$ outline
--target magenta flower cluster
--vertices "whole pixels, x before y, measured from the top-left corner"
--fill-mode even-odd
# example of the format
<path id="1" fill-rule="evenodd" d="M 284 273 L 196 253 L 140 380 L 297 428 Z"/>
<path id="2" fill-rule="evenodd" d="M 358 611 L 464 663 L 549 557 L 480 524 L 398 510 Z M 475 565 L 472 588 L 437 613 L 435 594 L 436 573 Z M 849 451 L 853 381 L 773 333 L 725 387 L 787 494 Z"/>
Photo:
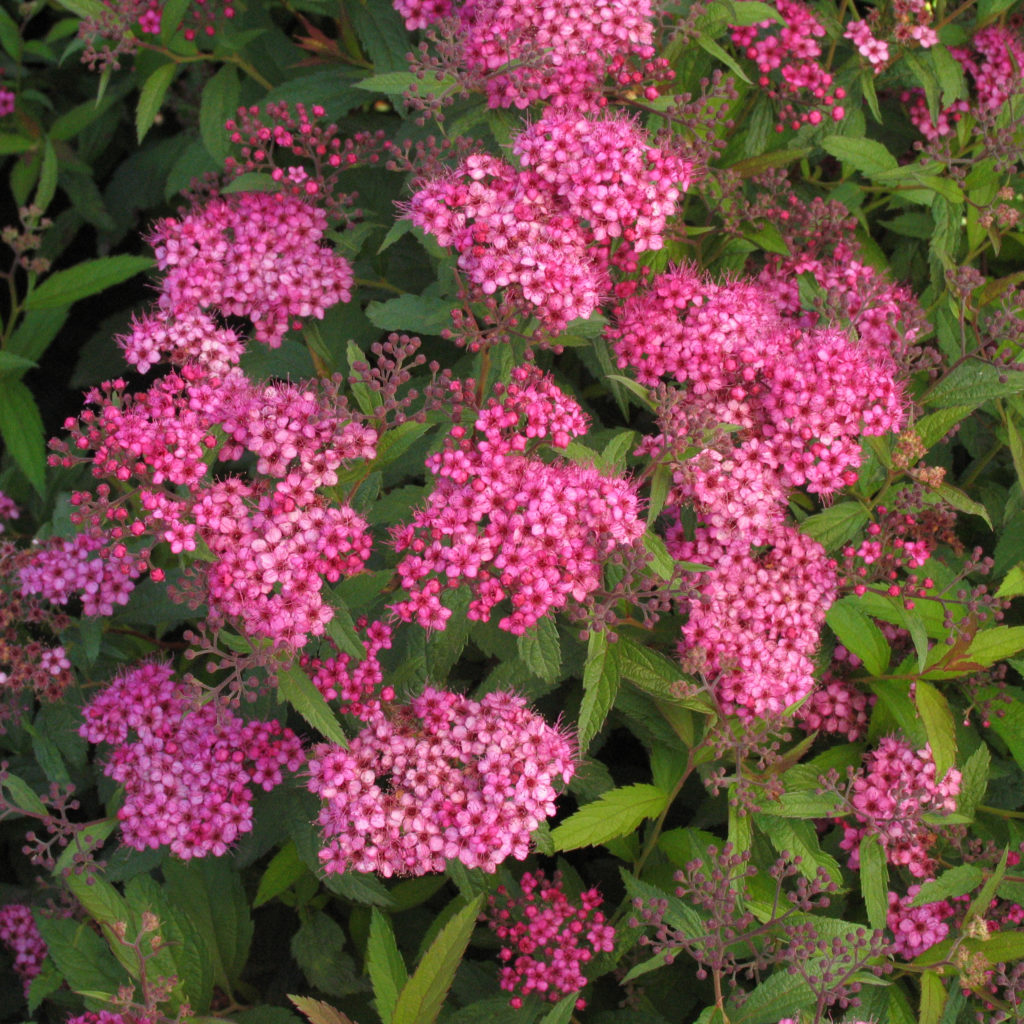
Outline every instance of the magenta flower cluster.
<path id="1" fill-rule="evenodd" d="M 555 780 L 568 781 L 574 772 L 575 745 L 570 737 L 531 711 L 521 697 L 496 691 L 478 701 L 430 687 L 407 705 L 387 705 L 373 715 L 347 748 L 321 744 L 309 764 L 309 788 L 325 802 L 318 818 L 326 843 L 319 856 L 327 873 L 378 872 L 386 877 L 443 871 L 448 860 L 457 859 L 468 867 L 493 872 L 506 857 L 525 858 L 530 850 L 532 832 L 554 812 Z"/>
<path id="2" fill-rule="evenodd" d="M 935 838 L 935 830 L 923 820 L 925 815 L 955 812 L 962 774 L 955 768 L 950 768 L 942 779 L 937 779 L 934 759 L 929 745 L 917 751 L 904 739 L 889 737 L 883 739 L 875 750 L 866 754 L 862 771 L 854 780 L 849 802 L 860 827 L 846 826 L 841 846 L 849 852 L 849 863 L 852 868 L 859 868 L 859 843 L 865 835 L 877 835 L 889 863 L 907 868 L 914 877 L 929 878 L 935 873 L 936 864 L 929 852 Z"/>
<path id="3" fill-rule="evenodd" d="M 458 252 L 460 269 L 484 296 L 504 289 L 505 298 L 526 313 L 537 317 L 550 332 L 559 332 L 571 319 L 588 317 L 611 292 L 612 243 L 617 241 L 616 263 L 628 263 L 631 255 L 661 248 L 666 221 L 690 181 L 691 164 L 668 151 L 655 148 L 634 120 L 611 113 L 592 118 L 551 109 L 517 136 L 512 146 L 521 168 L 483 153 L 470 156 L 454 171 L 421 185 L 410 200 L 408 214 L 412 222 Z"/>
<path id="4" fill-rule="evenodd" d="M 479 411 L 471 434 L 462 426 L 453 427 L 442 451 L 427 459 L 427 466 L 438 479 L 425 507 L 415 513 L 412 523 L 394 530 L 395 549 L 405 554 L 396 571 L 409 596 L 390 606 L 401 619 L 441 630 L 452 612 L 440 601 L 445 589 L 468 585 L 474 595 L 467 614 L 472 620 L 488 621 L 495 607 L 508 598 L 512 609 L 499 620 L 499 627 L 520 636 L 547 614 L 564 608 L 571 601 L 582 603 L 601 586 L 603 566 L 610 555 L 637 542 L 645 530 L 635 487 L 622 477 L 604 475 L 594 467 L 561 461 L 544 462 L 537 449 L 543 442 L 562 449 L 587 428 L 580 405 L 559 390 L 551 378 L 530 365 L 512 370 L 512 383 Z"/>
<path id="5" fill-rule="evenodd" d="M 918 883 L 909 887 L 905 896 L 900 898 L 895 892 L 888 892 L 887 926 L 894 935 L 892 953 L 907 960 L 911 960 L 944 939 L 948 933 L 949 927 L 946 921 L 954 915 L 954 908 L 945 899 L 913 907 L 914 900 L 922 887 Z"/>
<path id="6" fill-rule="evenodd" d="M 13 955 L 15 971 L 22 980 L 26 997 L 33 979 L 39 975 L 48 952 L 47 947 L 33 919 L 31 908 L 24 904 L 12 903 L 0 906 L 0 941 Z"/>
<path id="7" fill-rule="evenodd" d="M 245 722 L 234 714 L 221 699 L 200 705 L 187 685 L 176 678 L 170 663 L 149 661 L 123 671 L 85 707 L 81 735 L 92 742 L 112 744 L 114 748 L 104 766 L 104 773 L 123 785 L 126 797 L 118 813 L 124 844 L 137 850 L 166 846 L 181 859 L 209 855 L 222 856 L 238 837 L 252 830 L 253 787 L 269 791 L 283 781 L 282 770 L 297 771 L 305 761 L 299 737 L 275 721 Z"/>
<path id="8" fill-rule="evenodd" d="M 490 896 L 486 916 L 488 924 L 502 945 L 498 955 L 503 965 L 499 974 L 501 989 L 515 993 L 510 1002 L 513 1008 L 522 1008 L 523 997 L 535 992 L 550 1002 L 557 1002 L 565 996 L 582 989 L 588 983 L 582 969 L 597 952 L 612 952 L 615 942 L 615 929 L 607 923 L 600 909 L 604 899 L 595 887 L 583 892 L 574 901 L 565 891 L 561 874 L 557 872 L 550 881 L 542 871 L 524 873 L 520 881 L 521 897 L 512 897 L 504 885 L 498 887 L 496 895 Z M 587 1002 L 581 998 L 576 1003 L 576 1010 L 584 1010 Z"/>
<path id="9" fill-rule="evenodd" d="M 393 687 L 384 685 L 384 673 L 378 657 L 380 651 L 392 647 L 392 628 L 384 622 L 376 621 L 367 625 L 364 630 L 364 657 L 356 662 L 346 651 L 331 656 L 311 658 L 303 656 L 301 663 L 324 698 L 329 701 L 340 700 L 343 711 L 366 721 L 381 713 L 381 703 L 394 700 L 395 692 Z"/>

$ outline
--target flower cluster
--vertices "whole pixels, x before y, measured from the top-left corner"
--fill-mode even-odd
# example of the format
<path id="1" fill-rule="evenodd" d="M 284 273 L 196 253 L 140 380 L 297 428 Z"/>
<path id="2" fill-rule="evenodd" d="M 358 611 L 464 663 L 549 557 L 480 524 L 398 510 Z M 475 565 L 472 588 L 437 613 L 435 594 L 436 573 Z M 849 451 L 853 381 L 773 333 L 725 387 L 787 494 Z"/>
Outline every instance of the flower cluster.
<path id="1" fill-rule="evenodd" d="M 841 678 L 826 673 L 821 685 L 810 694 L 797 713 L 800 724 L 808 732 L 816 731 L 836 735 L 843 735 L 852 743 L 866 736 L 869 718 L 869 709 L 876 699 L 872 696 L 868 696 Z"/>
<path id="2" fill-rule="evenodd" d="M 471 155 L 453 172 L 421 184 L 410 201 L 408 215 L 414 223 L 459 253 L 459 266 L 484 296 L 505 288 L 506 301 L 538 318 L 550 332 L 560 332 L 571 319 L 588 317 L 611 291 L 612 244 L 617 242 L 616 262 L 628 262 L 631 254 L 661 248 L 666 221 L 689 182 L 690 164 L 652 145 L 636 123 L 625 117 L 608 114 L 591 118 L 552 109 L 517 136 L 513 145 L 521 169 L 485 154 Z"/>
<path id="3" fill-rule="evenodd" d="M 325 802 L 318 819 L 327 841 L 319 856 L 327 873 L 375 872 L 388 876 L 443 871 L 449 858 L 492 873 L 509 855 L 521 860 L 529 854 L 531 833 L 554 812 L 555 780 L 567 781 L 574 773 L 574 745 L 571 738 L 530 711 L 523 699 L 508 693 L 490 693 L 478 701 L 430 687 L 407 705 L 389 705 L 374 713 L 347 749 L 321 744 L 309 764 L 309 788 Z"/>
<path id="4" fill-rule="evenodd" d="M 0 535 L 5 531 L 4 520 L 11 521 L 18 519 L 20 515 L 20 510 L 16 503 L 7 495 L 0 491 Z"/>
<path id="5" fill-rule="evenodd" d="M 956 768 L 950 768 L 941 780 L 936 779 L 935 763 L 929 745 L 917 751 L 904 739 L 890 737 L 882 740 L 876 749 L 867 754 L 862 772 L 854 778 L 849 803 L 860 827 L 844 826 L 845 834 L 840 845 L 849 852 L 850 867 L 859 868 L 859 844 L 864 835 L 877 835 L 889 863 L 906 867 L 917 878 L 930 878 L 936 866 L 929 852 L 937 834 L 922 818 L 927 814 L 940 814 L 955 811 L 962 776 Z"/>
<path id="6" fill-rule="evenodd" d="M 954 910 L 950 903 L 944 900 L 913 906 L 921 885 L 911 885 L 903 898 L 892 892 L 888 893 L 887 927 L 893 932 L 894 940 L 891 947 L 894 954 L 910 961 L 945 938 L 949 930 L 947 919 L 953 916 Z"/>
<path id="7" fill-rule="evenodd" d="M 635 486 L 623 478 L 601 474 L 595 467 L 559 461 L 549 463 L 524 449 L 546 442 L 559 449 L 587 428 L 581 408 L 535 367 L 513 369 L 511 384 L 479 411 L 471 435 L 461 425 L 453 428 L 442 451 L 428 458 L 427 467 L 439 478 L 424 508 L 415 513 L 412 523 L 395 529 L 395 548 L 406 553 L 396 571 L 409 596 L 390 607 L 405 621 L 416 621 L 426 628 L 442 629 L 451 613 L 440 601 L 445 589 L 468 584 L 473 594 L 468 616 L 486 622 L 497 604 L 509 598 L 512 609 L 498 621 L 501 628 L 520 635 L 547 614 L 564 608 L 571 601 L 581 604 L 601 586 L 603 566 L 610 556 L 637 543 L 644 530 Z"/>
<path id="8" fill-rule="evenodd" d="M 660 69 L 665 62 L 654 61 L 652 6 L 651 0 L 575 0 L 566 4 L 552 0 L 485 0 L 464 3 L 454 12 L 451 0 L 393 0 L 409 29 L 424 28 L 445 16 L 457 18 L 456 38 L 459 42 L 459 63 L 467 72 L 481 79 L 491 107 L 525 108 L 538 101 L 579 111 L 604 107 L 603 86 L 609 71 L 617 84 L 633 84 Z"/>
<path id="9" fill-rule="evenodd" d="M 760 74 L 758 84 L 774 99 L 781 100 L 779 132 L 788 126 L 796 131 L 803 124 L 817 125 L 823 120 L 823 112 L 835 121 L 842 120 L 845 112 L 839 103 L 845 96 L 845 90 L 834 85 L 834 76 L 821 66 L 822 49 L 818 42 L 827 33 L 809 7 L 797 0 L 777 0 L 773 5 L 778 12 L 779 20 L 769 19 L 755 25 L 732 28 L 732 40 L 757 67 Z"/>
<path id="10" fill-rule="evenodd" d="M 0 906 L 0 940 L 13 955 L 15 972 L 21 977 L 26 996 L 33 979 L 41 972 L 43 962 L 47 955 L 47 947 L 34 921 L 30 906 L 13 903 Z"/>
<path id="11" fill-rule="evenodd" d="M 363 659 L 353 664 L 353 658 L 347 653 L 341 652 L 329 657 L 301 658 L 301 665 L 310 671 L 311 679 L 327 701 L 340 700 L 345 712 L 367 721 L 381 713 L 381 702 L 394 701 L 395 693 L 393 687 L 383 685 L 384 677 L 378 654 L 382 649 L 390 649 L 392 641 L 392 628 L 386 624 L 378 621 L 365 626 L 363 643 L 365 652 Z"/>
<path id="12" fill-rule="evenodd" d="M 503 945 L 498 955 L 501 962 L 500 985 L 503 990 L 515 993 L 510 1002 L 514 1009 L 522 1007 L 522 997 L 536 991 L 549 1002 L 557 1002 L 564 996 L 582 989 L 587 980 L 581 969 L 596 952 L 610 952 L 614 949 L 615 931 L 599 909 L 604 900 L 596 887 L 585 891 L 574 901 L 565 893 L 559 872 L 550 881 L 542 871 L 524 873 L 520 880 L 521 898 L 512 897 L 504 885 L 498 887 L 497 894 L 489 897 L 487 923 Z M 585 1009 L 586 1002 L 581 998 L 575 1003 L 577 1011 Z"/>
<path id="13" fill-rule="evenodd" d="M 238 837 L 252 830 L 253 786 L 269 791 L 282 782 L 282 769 L 296 771 L 305 760 L 299 738 L 275 721 L 243 722 L 220 700 L 199 705 L 187 685 L 175 678 L 171 664 L 150 660 L 122 672 L 85 707 L 81 735 L 92 742 L 113 744 L 113 748 L 103 771 L 125 787 L 125 800 L 118 812 L 124 844 L 138 850 L 166 845 L 179 858 L 224 854 Z"/>

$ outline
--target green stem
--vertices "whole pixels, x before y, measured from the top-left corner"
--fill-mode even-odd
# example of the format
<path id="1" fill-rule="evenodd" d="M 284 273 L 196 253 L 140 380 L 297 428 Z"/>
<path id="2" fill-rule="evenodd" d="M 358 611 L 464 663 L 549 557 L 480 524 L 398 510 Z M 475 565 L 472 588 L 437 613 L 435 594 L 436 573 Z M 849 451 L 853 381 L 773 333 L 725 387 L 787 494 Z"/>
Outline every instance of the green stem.
<path id="1" fill-rule="evenodd" d="M 657 819 L 638 858 L 633 867 L 633 875 L 638 877 L 646 861 L 652 852 L 659 838 L 669 811 L 680 791 L 694 769 L 693 750 L 691 749 L 685 769 L 669 795 L 663 810 Z"/>

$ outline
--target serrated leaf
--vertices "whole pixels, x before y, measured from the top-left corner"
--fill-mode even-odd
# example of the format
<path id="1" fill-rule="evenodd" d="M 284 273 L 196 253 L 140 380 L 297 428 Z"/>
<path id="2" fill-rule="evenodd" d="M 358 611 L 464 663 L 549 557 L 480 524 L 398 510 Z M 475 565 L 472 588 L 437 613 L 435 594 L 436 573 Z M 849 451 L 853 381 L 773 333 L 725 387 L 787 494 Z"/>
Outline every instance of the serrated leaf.
<path id="1" fill-rule="evenodd" d="M 153 267 L 155 262 L 149 257 L 126 255 L 118 255 L 82 262 L 73 267 L 51 274 L 26 297 L 24 308 L 31 310 L 56 309 L 103 291 Z"/>
<path id="2" fill-rule="evenodd" d="M 177 63 L 171 62 L 162 65 L 150 74 L 141 89 L 136 112 L 136 123 L 137 141 L 141 143 L 154 122 L 178 67 Z"/>
<path id="3" fill-rule="evenodd" d="M 292 937 L 290 945 L 292 956 L 301 968 L 310 985 L 330 995 L 340 996 L 345 994 L 344 987 L 338 988 L 338 969 L 346 942 L 344 930 L 334 919 L 322 911 L 309 914 Z"/>
<path id="4" fill-rule="evenodd" d="M 1000 369 L 990 364 L 971 359 L 957 366 L 923 395 L 922 400 L 925 405 L 941 408 L 953 406 L 965 406 L 973 408 L 995 398 L 1006 397 L 1024 392 L 1024 372 Z"/>
<path id="5" fill-rule="evenodd" d="M 956 753 L 955 728 L 951 711 L 945 698 L 932 684 L 918 679 L 915 689 L 915 705 L 923 723 L 936 767 L 936 779 L 940 782 L 955 763 Z"/>
<path id="6" fill-rule="evenodd" d="M 616 661 L 620 675 L 647 692 L 662 698 L 674 698 L 674 686 L 685 678 L 681 668 L 673 661 L 652 648 L 639 644 L 627 637 L 620 636 L 619 640 L 609 648 Z"/>
<path id="7" fill-rule="evenodd" d="M 304 996 L 288 995 L 289 999 L 304 1015 L 311 1024 L 356 1024 L 346 1014 L 325 1002 Z"/>
<path id="8" fill-rule="evenodd" d="M 366 964 L 373 988 L 377 1010 L 384 1024 L 391 1024 L 399 995 L 408 981 L 408 973 L 403 959 L 398 949 L 390 919 L 377 908 L 373 908 L 366 950 Z"/>
<path id="9" fill-rule="evenodd" d="M 580 755 L 584 754 L 594 737 L 600 729 L 612 707 L 620 684 L 620 677 L 614 655 L 609 653 L 606 633 L 592 631 L 588 641 L 588 653 L 583 675 L 583 694 L 578 725 L 578 742 Z"/>
<path id="10" fill-rule="evenodd" d="M 986 667 L 1024 651 L 1024 626 L 999 626 L 980 631 L 974 637 L 964 657 L 967 661 Z"/>
<path id="11" fill-rule="evenodd" d="M 971 498 L 958 488 L 944 483 L 934 489 L 934 493 L 940 498 L 958 510 L 972 515 L 976 515 L 983 519 L 991 529 L 993 525 L 985 506 Z"/>
<path id="12" fill-rule="evenodd" d="M 401 331 L 414 334 L 437 335 L 451 324 L 452 301 L 433 296 L 407 294 L 383 302 L 377 301 L 371 302 L 366 309 L 366 316 L 374 326 L 386 331 Z"/>
<path id="13" fill-rule="evenodd" d="M 313 727 L 337 745 L 347 748 L 347 739 L 334 712 L 329 706 L 306 672 L 296 664 L 279 672 L 277 693 L 279 701 L 286 701 Z"/>
<path id="14" fill-rule="evenodd" d="M 660 815 L 668 803 L 668 794 L 653 785 L 636 784 L 606 791 L 596 800 L 579 809 L 551 832 L 556 851 L 563 851 L 598 845 L 610 840 L 632 833 L 645 820 Z"/>
<path id="15" fill-rule="evenodd" d="M 254 909 L 260 907 L 285 891 L 309 873 L 299 856 L 297 848 L 293 841 L 288 841 L 274 856 L 261 876 L 253 904 Z"/>
<path id="16" fill-rule="evenodd" d="M 863 527 L 868 523 L 870 516 L 861 502 L 849 501 L 839 503 L 805 519 L 800 525 L 800 531 L 820 543 L 827 550 L 832 550 L 846 543 Z"/>
<path id="17" fill-rule="evenodd" d="M 221 67 L 213 77 L 204 86 L 200 102 L 199 121 L 200 135 L 207 150 L 214 159 L 221 162 L 229 155 L 231 143 L 224 124 L 235 112 L 239 103 L 240 84 L 237 69 L 230 64 Z"/>
<path id="18" fill-rule="evenodd" d="M 888 909 L 888 865 L 878 834 L 869 832 L 861 840 L 859 848 L 860 866 L 859 874 L 862 894 L 871 928 L 885 929 Z"/>
<path id="19" fill-rule="evenodd" d="M 823 869 L 834 882 L 841 883 L 842 871 L 837 861 L 822 849 L 813 825 L 806 821 L 790 820 L 771 814 L 758 812 L 754 817 L 759 828 L 780 854 L 789 854 L 800 858 L 799 869 L 804 876 L 812 880 L 816 877 L 819 869 Z"/>
<path id="20" fill-rule="evenodd" d="M 573 992 L 561 998 L 541 1019 L 539 1024 L 568 1024 L 572 1020 L 578 998 L 578 992 Z"/>
<path id="21" fill-rule="evenodd" d="M 0 436 L 7 451 L 36 491 L 41 495 L 45 492 L 46 451 L 45 446 L 45 428 L 36 402 L 30 390 L 20 379 L 7 378 L 0 380 Z"/>
<path id="22" fill-rule="evenodd" d="M 861 660 L 869 673 L 874 676 L 885 675 L 891 656 L 891 649 L 881 630 L 862 609 L 855 597 L 844 597 L 832 605 L 826 616 L 826 621 L 841 643 Z"/>
<path id="23" fill-rule="evenodd" d="M 451 917 L 435 938 L 398 996 L 390 1024 L 434 1024 L 441 1010 L 471 936 L 484 901 L 485 895 L 481 894 Z"/>
<path id="24" fill-rule="evenodd" d="M 35 205 L 42 211 L 47 210 L 56 193 L 58 178 L 58 160 L 56 151 L 51 140 L 45 139 L 42 164 L 34 200 Z"/>
<path id="25" fill-rule="evenodd" d="M 1024 565 L 1018 564 L 1009 570 L 999 587 L 996 593 L 995 597 L 1014 597 L 1024 595 Z"/>
<path id="26" fill-rule="evenodd" d="M 960 790 L 957 802 L 957 812 L 972 818 L 977 807 L 983 800 L 988 787 L 991 756 L 987 745 L 983 742 L 967 760 L 963 767 Z"/>
<path id="27" fill-rule="evenodd" d="M 849 164 L 867 176 L 872 177 L 882 172 L 896 168 L 898 164 L 896 159 L 884 145 L 871 139 L 834 135 L 822 139 L 821 146 L 830 154 L 845 163 Z"/>
<path id="28" fill-rule="evenodd" d="M 918 1024 L 937 1024 L 941 1021 L 946 1001 L 947 994 L 941 978 L 935 971 L 927 970 L 921 976 L 921 999 Z"/>
<path id="29" fill-rule="evenodd" d="M 560 677 L 562 656 L 557 627 L 552 617 L 548 616 L 539 621 L 536 625 L 517 638 L 517 644 L 519 655 L 525 664 L 541 679 L 549 683 L 556 683 Z"/>
<path id="30" fill-rule="evenodd" d="M 394 71 L 368 77 L 353 83 L 355 88 L 390 95 L 402 94 L 413 89 L 420 95 L 436 95 L 448 91 L 455 84 L 455 80 L 447 76 L 438 81 L 434 75 L 428 74 L 422 78 L 412 72 Z"/>
<path id="31" fill-rule="evenodd" d="M 984 872 L 976 864 L 962 864 L 944 871 L 934 879 L 924 882 L 911 903 L 911 907 L 918 907 L 969 893 L 984 881 Z"/>

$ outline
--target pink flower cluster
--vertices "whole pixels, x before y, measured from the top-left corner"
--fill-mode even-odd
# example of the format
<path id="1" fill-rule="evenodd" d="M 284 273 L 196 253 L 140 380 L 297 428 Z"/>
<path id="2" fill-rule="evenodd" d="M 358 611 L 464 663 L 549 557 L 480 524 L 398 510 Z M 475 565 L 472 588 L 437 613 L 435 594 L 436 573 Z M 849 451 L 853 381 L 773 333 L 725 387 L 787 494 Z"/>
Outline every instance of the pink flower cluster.
<path id="1" fill-rule="evenodd" d="M 917 907 L 911 906 L 921 887 L 916 884 L 909 887 L 906 895 L 902 898 L 890 890 L 888 898 L 887 927 L 894 933 L 894 940 L 891 947 L 894 954 L 910 961 L 945 938 L 949 930 L 946 920 L 953 916 L 955 910 L 950 903 L 944 900 L 924 904 Z"/>
<path id="2" fill-rule="evenodd" d="M 580 111 L 598 109 L 606 103 L 601 91 L 608 71 L 618 72 L 617 79 L 632 65 L 648 70 L 655 52 L 653 44 L 653 7 L 650 0 L 476 0 L 468 0 L 455 11 L 461 64 L 470 72 L 482 77 L 490 106 L 525 108 L 539 101 Z M 393 0 L 409 29 L 423 28 L 454 13 L 451 0 Z M 628 81 L 643 80 L 642 72 L 626 72 Z"/>
<path id="3" fill-rule="evenodd" d="M 282 769 L 297 771 L 305 761 L 299 738 L 275 721 L 246 723 L 231 712 L 223 700 L 199 705 L 186 684 L 176 679 L 170 663 L 150 661 L 125 670 L 85 707 L 81 735 L 93 743 L 110 742 L 114 747 L 103 772 L 124 786 L 126 799 L 118 812 L 124 844 L 138 850 L 165 845 L 182 860 L 210 854 L 222 856 L 238 837 L 252 830 L 253 786 L 269 791 L 282 782 Z"/>
<path id="4" fill-rule="evenodd" d="M 321 744 L 310 762 L 310 789 L 325 802 L 318 819 L 327 841 L 319 856 L 327 873 L 378 872 L 386 877 L 443 871 L 449 858 L 492 873 L 509 855 L 522 860 L 530 852 L 530 834 L 554 812 L 555 780 L 567 781 L 574 773 L 574 742 L 529 709 L 523 699 L 508 693 L 490 693 L 478 702 L 453 693 L 428 688 L 408 705 L 390 705 L 375 713 L 347 749 Z"/>
<path id="5" fill-rule="evenodd" d="M 864 835 L 878 835 L 889 863 L 907 868 L 917 878 L 931 878 L 936 866 L 929 852 L 936 836 L 934 830 L 922 820 L 925 814 L 940 814 L 955 811 L 962 775 L 956 768 L 950 768 L 942 780 L 936 780 L 935 764 L 929 745 L 915 752 L 908 741 L 893 737 L 882 739 L 876 749 L 866 755 L 863 770 L 854 780 L 850 798 L 851 807 L 860 827 L 844 826 L 845 834 L 840 846 L 849 852 L 849 863 L 852 868 L 859 868 L 859 844 Z"/>
<path id="6" fill-rule="evenodd" d="M 802 728 L 809 732 L 822 732 L 835 735 L 843 735 L 852 743 L 866 736 L 869 718 L 869 709 L 876 699 L 865 694 L 847 682 L 830 674 L 826 674 L 821 686 L 813 691 L 798 711 L 797 716 Z"/>
<path id="7" fill-rule="evenodd" d="M 47 955 L 47 947 L 34 921 L 30 906 L 13 903 L 0 907 L 0 940 L 14 956 L 14 971 L 20 976 L 27 996 L 32 980 L 41 972 L 43 962 Z"/>
<path id="8" fill-rule="evenodd" d="M 0 491 L 0 535 L 4 532 L 5 528 L 3 520 L 12 521 L 18 519 L 20 515 L 20 511 L 16 503 L 7 495 Z"/>
<path id="9" fill-rule="evenodd" d="M 500 628 L 521 635 L 549 612 L 562 610 L 571 600 L 581 604 L 601 586 L 603 565 L 614 552 L 635 544 L 644 532 L 636 488 L 624 478 L 604 475 L 594 467 L 558 461 L 550 463 L 523 450 L 545 442 L 561 449 L 587 428 L 582 409 L 534 366 L 513 369 L 511 385 L 479 411 L 472 436 L 461 426 L 454 427 L 442 451 L 428 458 L 427 467 L 439 478 L 424 508 L 415 513 L 412 523 L 394 530 L 395 549 L 406 553 L 396 571 L 409 596 L 390 607 L 405 621 L 416 621 L 426 628 L 442 629 L 451 613 L 440 601 L 444 590 L 468 584 L 473 594 L 468 616 L 486 622 L 497 604 L 509 598 L 512 610 L 499 620 Z"/>
<path id="10" fill-rule="evenodd" d="M 861 55 L 869 62 L 875 75 L 880 73 L 891 57 L 887 41 L 877 39 L 873 34 L 870 25 L 865 21 L 859 20 L 848 22 L 844 37 L 852 41 Z"/>
<path id="11" fill-rule="evenodd" d="M 89 1011 L 77 1016 L 69 1018 L 64 1024 L 152 1024 L 152 1018 L 147 1016 L 141 1017 L 132 1012 L 119 1012 L 104 1010 L 96 1012 Z"/>
<path id="12" fill-rule="evenodd" d="M 513 145 L 521 169 L 486 154 L 471 155 L 453 172 L 420 185 L 410 202 L 407 216 L 418 226 L 459 253 L 459 266 L 484 296 L 505 288 L 505 297 L 527 313 L 538 317 L 550 332 L 560 332 L 571 319 L 588 317 L 612 291 L 610 274 L 612 245 L 617 242 L 616 262 L 628 261 L 630 254 L 661 248 L 666 220 L 674 211 L 677 198 L 688 187 L 691 164 L 651 145 L 641 128 L 629 118 L 608 114 L 592 118 L 548 108 L 543 117 L 520 133 Z"/>
<path id="13" fill-rule="evenodd" d="M 286 331 L 309 317 L 322 318 L 326 309 L 340 301 L 350 301 L 353 278 L 350 263 L 320 243 L 328 224 L 325 212 L 298 197 L 279 193 L 244 193 L 211 199 L 179 219 L 165 218 L 159 222 L 150 237 L 160 270 L 165 271 L 155 313 L 135 322 L 131 334 L 120 339 L 127 360 L 143 371 L 162 360 L 216 360 L 214 370 L 237 361 L 241 350 L 237 334 L 216 324 L 209 313 L 247 318 L 252 322 L 254 338 L 272 347 L 279 346 Z"/>
<path id="14" fill-rule="evenodd" d="M 310 673 L 312 680 L 327 701 L 341 700 L 344 711 L 366 721 L 381 713 L 381 702 L 393 701 L 396 693 L 391 686 L 383 686 L 384 674 L 377 655 L 383 649 L 390 649 L 392 641 L 392 628 L 380 621 L 365 626 L 364 658 L 354 664 L 351 656 L 344 652 L 325 658 L 302 658 L 301 663 Z"/>
<path id="15" fill-rule="evenodd" d="M 487 923 L 503 945 L 498 955 L 503 965 L 500 972 L 500 985 L 503 990 L 516 993 L 510 1001 L 513 1008 L 521 1008 L 524 996 L 536 991 L 549 1002 L 557 1002 L 563 997 L 584 987 L 587 981 L 582 969 L 596 952 L 612 952 L 615 942 L 615 931 L 599 910 L 604 900 L 596 887 L 585 891 L 574 901 L 564 891 L 560 872 L 549 880 L 542 871 L 524 873 L 520 881 L 522 898 L 512 897 L 504 885 L 498 887 L 497 894 L 489 897 Z M 585 1010 L 586 1002 L 581 997 L 576 1003 L 576 1010 Z"/>
<path id="16" fill-rule="evenodd" d="M 147 568 L 147 559 L 129 550 L 127 545 L 98 531 L 77 534 L 70 538 L 49 538 L 34 548 L 29 559 L 20 568 L 21 591 L 24 596 L 38 595 L 56 604 L 65 605 L 76 595 L 81 598 L 83 615 L 92 616 L 111 616 L 116 605 L 125 606 L 134 588 L 134 582 Z"/>
<path id="17" fill-rule="evenodd" d="M 844 108 L 836 102 L 845 98 L 845 90 L 834 85 L 834 77 L 821 66 L 822 49 L 818 41 L 827 33 L 809 7 L 797 0 L 774 0 L 780 20 L 769 19 L 752 26 L 734 26 L 731 32 L 733 41 L 757 67 L 760 73 L 758 83 L 772 98 L 783 100 L 778 130 L 782 131 L 787 126 L 795 130 L 804 124 L 818 125 L 823 120 L 823 112 L 837 122 L 844 117 Z"/>

